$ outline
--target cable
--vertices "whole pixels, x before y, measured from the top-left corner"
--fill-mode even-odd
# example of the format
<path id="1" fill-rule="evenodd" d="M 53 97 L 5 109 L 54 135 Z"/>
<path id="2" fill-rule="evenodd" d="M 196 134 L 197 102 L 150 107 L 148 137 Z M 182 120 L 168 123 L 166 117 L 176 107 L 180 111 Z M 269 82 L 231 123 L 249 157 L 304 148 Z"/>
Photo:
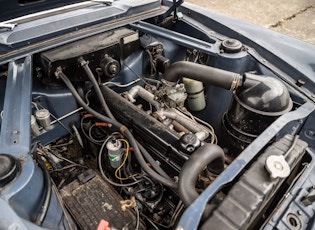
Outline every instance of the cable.
<path id="1" fill-rule="evenodd" d="M 146 84 L 148 84 L 146 80 L 142 77 L 130 67 L 126 64 L 124 62 L 123 65 L 127 67 L 130 71 L 134 73 L 135 77 L 136 76 L 142 81 Z"/>
<path id="2" fill-rule="evenodd" d="M 170 177 L 168 175 L 159 165 L 152 157 L 142 145 L 138 142 L 137 143 L 142 153 L 146 159 L 157 172 L 162 176 L 168 179 L 170 179 Z"/>
<path id="3" fill-rule="evenodd" d="M 127 128 L 124 133 L 124 134 L 129 141 L 131 146 L 133 146 L 134 150 L 134 153 L 139 163 L 144 171 L 153 178 L 160 182 L 166 186 L 176 189 L 178 188 L 178 184 L 170 180 L 163 177 L 148 166 L 141 153 L 136 141 L 133 137 L 131 133 Z"/>
<path id="4" fill-rule="evenodd" d="M 154 220 L 152 220 L 148 217 L 142 213 L 139 214 L 146 219 L 156 230 L 159 230 L 160 228 L 156 226 L 154 222 L 152 221 Z"/>
<path id="5" fill-rule="evenodd" d="M 68 216 L 67 212 L 64 206 L 62 199 L 56 186 L 52 180 L 51 182 L 53 186 L 52 187 L 52 188 L 54 191 L 58 202 L 62 210 L 64 216 L 67 222 L 68 226 L 70 230 L 73 230 L 72 226 L 70 222 L 70 220 Z"/>
<path id="6" fill-rule="evenodd" d="M 83 59 L 83 57 L 80 57 L 78 60 L 81 65 L 85 71 L 93 86 L 97 96 L 104 110 L 106 115 L 112 119 L 115 119 L 108 106 L 106 103 L 104 98 L 99 87 L 98 82 L 97 82 L 95 77 L 88 65 L 88 62 Z"/>
<path id="7" fill-rule="evenodd" d="M 89 95 L 92 91 L 91 88 L 90 91 L 89 89 L 85 95 L 85 100 L 87 101 L 86 103 L 89 107 L 90 102 L 89 99 Z"/>
<path id="8" fill-rule="evenodd" d="M 174 225 L 178 217 L 178 216 L 184 208 L 184 205 L 181 200 L 180 200 L 171 218 L 170 225 L 169 225 L 170 227 Z"/>
<path id="9" fill-rule="evenodd" d="M 141 79 L 140 78 L 136 79 L 126 84 L 120 84 L 113 82 L 106 82 L 101 85 L 107 85 L 105 86 L 109 85 L 113 85 L 120 88 L 125 88 L 130 86 L 140 81 Z"/>
<path id="10" fill-rule="evenodd" d="M 132 186 L 140 182 L 140 180 L 131 183 L 125 184 L 121 184 L 114 182 L 107 177 L 104 172 L 102 166 L 102 155 L 103 155 L 102 153 L 105 146 L 109 139 L 113 137 L 113 135 L 111 135 L 106 139 L 101 147 L 98 158 L 98 163 L 100 171 L 104 179 L 109 183 L 115 186 L 120 187 L 127 187 Z"/>
<path id="11" fill-rule="evenodd" d="M 158 85 L 155 87 L 159 88 L 159 85 L 163 83 L 159 80 L 149 78 L 145 77 L 143 77 L 144 80 L 155 83 Z"/>
<path id="12" fill-rule="evenodd" d="M 123 161 L 115 171 L 115 177 L 120 180 L 127 180 L 131 178 L 126 177 L 128 178 L 120 178 L 122 177 L 118 176 L 118 173 L 120 170 L 124 165 L 128 157 L 129 152 L 130 148 L 128 141 L 127 141 L 124 139 L 118 139 L 119 141 L 123 141 L 126 145 L 126 151 L 125 156 Z M 137 176 L 137 174 L 133 174 L 135 175 L 131 175 L 133 176 Z"/>
<path id="13" fill-rule="evenodd" d="M 51 179 L 50 175 L 47 170 L 42 160 L 37 154 L 35 150 L 37 145 L 37 143 L 35 143 L 31 151 L 39 166 L 42 170 L 44 179 L 44 183 L 45 195 L 44 201 L 39 212 L 36 217 L 35 222 L 36 225 L 42 226 L 44 220 L 47 214 L 51 197 L 52 189 L 51 183 Z"/>
<path id="14" fill-rule="evenodd" d="M 40 110 L 39 109 L 36 103 L 34 102 L 30 102 L 35 106 L 36 110 Z"/>
<path id="15" fill-rule="evenodd" d="M 49 112 L 50 113 L 50 117 L 51 115 L 55 120 L 56 121 L 69 133 L 72 137 L 74 136 L 70 130 L 55 116 L 51 113 Z M 45 108 L 45 107 L 40 104 L 37 104 L 43 109 L 49 110 Z M 33 102 L 31 103 L 35 104 L 37 103 Z"/>
<path id="16" fill-rule="evenodd" d="M 91 142 L 98 145 L 101 145 L 102 142 L 98 142 L 93 138 L 92 140 L 91 138 L 85 131 L 83 127 L 83 120 L 85 119 L 84 115 L 81 119 L 81 123 L 80 121 L 81 125 L 81 128 L 82 132 L 87 139 Z"/>
<path id="17" fill-rule="evenodd" d="M 82 148 L 84 149 L 84 147 L 83 142 L 78 130 L 75 125 L 72 125 L 73 131 L 74 129 L 75 136 L 76 136 L 79 143 Z"/>
<path id="18" fill-rule="evenodd" d="M 182 110 L 182 109 L 177 108 L 177 110 L 183 113 L 187 116 L 192 116 L 193 120 L 195 120 L 199 123 L 204 126 L 206 126 L 205 129 L 206 127 L 211 135 L 211 143 L 216 144 L 217 144 L 218 140 L 214 130 L 212 126 L 210 124 L 203 120 L 191 114 L 190 112 Z"/>
<path id="19" fill-rule="evenodd" d="M 286 158 L 294 148 L 299 138 L 299 135 L 296 135 L 294 138 L 292 143 L 289 149 L 283 154 L 284 158 Z"/>
<path id="20" fill-rule="evenodd" d="M 74 165 L 75 165 L 86 168 L 86 166 L 80 164 L 70 160 L 64 157 L 60 156 L 59 155 L 55 153 L 51 150 L 49 153 L 50 153 L 56 157 L 62 160 L 66 161 L 71 164 Z M 42 149 L 37 149 L 37 151 L 43 152 L 47 154 L 47 149 L 46 151 L 42 145 Z"/>
<path id="21" fill-rule="evenodd" d="M 103 143 L 105 139 L 101 140 L 96 140 L 98 139 L 93 138 L 92 133 L 92 129 L 95 127 L 97 127 L 96 124 L 93 124 L 89 129 L 89 134 L 87 135 L 91 138 L 90 139 L 97 143 Z"/>
<path id="22" fill-rule="evenodd" d="M 71 164 L 73 165 L 69 165 L 58 169 L 54 169 L 49 171 L 50 173 L 55 172 L 61 171 L 75 167 L 79 167 L 77 166 L 82 167 L 86 167 L 81 165 L 75 164 Z"/>
<path id="23" fill-rule="evenodd" d="M 139 229 L 140 221 L 140 215 L 139 210 L 137 206 L 135 206 L 134 209 L 136 213 L 136 223 L 135 230 L 138 230 Z"/>
<path id="24" fill-rule="evenodd" d="M 154 64 L 153 59 L 151 52 L 147 49 L 145 51 L 147 54 L 148 55 L 151 68 L 151 74 L 149 75 L 154 76 L 155 76 L 157 72 L 156 68 Z"/>
<path id="25" fill-rule="evenodd" d="M 119 122 L 115 120 L 105 116 L 97 112 L 91 108 L 87 105 L 86 104 L 79 95 L 70 81 L 62 71 L 62 70 L 59 66 L 56 71 L 56 76 L 60 77 L 72 93 L 75 98 L 80 105 L 86 110 L 90 113 L 94 115 L 97 119 L 104 121 L 111 124 L 116 128 L 121 131 L 124 135 L 129 141 L 130 145 L 134 147 L 134 153 L 139 163 L 144 170 L 146 172 L 152 177 L 157 180 L 159 181 L 166 186 L 177 189 L 178 188 L 178 184 L 170 180 L 166 179 L 157 173 L 149 167 L 141 154 L 140 150 L 135 139 L 130 131 L 123 125 Z M 107 89 L 110 90 L 107 86 L 103 86 L 103 89 Z M 103 154 L 100 154 L 99 161 L 100 164 L 101 162 L 101 155 Z M 116 186 L 121 186 L 121 184 L 116 183 L 115 182 Z M 102 172 L 102 167 L 100 167 L 100 168 Z M 104 175 L 106 177 L 103 171 L 103 177 Z"/>
<path id="26" fill-rule="evenodd" d="M 97 119 L 104 121 L 111 124 L 118 129 L 122 127 L 123 125 L 118 122 L 114 119 L 107 117 L 99 113 L 87 105 L 80 96 L 74 87 L 71 82 L 67 77 L 62 71 L 61 68 L 57 68 L 56 75 L 62 79 L 65 84 L 69 89 L 78 103 L 80 105 L 89 113 L 93 114 Z"/>
<path id="27" fill-rule="evenodd" d="M 57 148 L 67 146 L 71 144 L 73 144 L 73 140 L 71 138 L 67 143 L 57 144 L 51 144 L 51 147 Z"/>

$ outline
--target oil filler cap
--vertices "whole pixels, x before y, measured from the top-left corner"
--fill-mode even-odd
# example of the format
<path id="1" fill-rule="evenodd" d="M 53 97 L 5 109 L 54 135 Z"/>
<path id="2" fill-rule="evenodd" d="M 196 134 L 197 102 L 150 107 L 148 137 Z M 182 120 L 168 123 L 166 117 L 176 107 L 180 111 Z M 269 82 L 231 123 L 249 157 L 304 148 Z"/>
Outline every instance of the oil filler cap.
<path id="1" fill-rule="evenodd" d="M 285 178 L 289 176 L 291 171 L 290 168 L 289 164 L 288 164 L 283 155 L 271 155 L 266 159 L 266 163 L 265 167 L 268 172 L 270 173 L 270 177 L 273 179 L 281 178 Z"/>
<path id="2" fill-rule="evenodd" d="M 189 134 L 184 134 L 180 139 L 179 141 L 181 150 L 186 153 L 188 154 L 192 154 L 201 144 L 200 140 L 198 139 L 196 135 L 192 133 L 187 133 Z"/>
<path id="3" fill-rule="evenodd" d="M 17 161 L 13 156 L 6 154 L 0 154 L 0 187 L 3 187 L 12 181 L 15 177 L 18 171 L 18 165 Z"/>

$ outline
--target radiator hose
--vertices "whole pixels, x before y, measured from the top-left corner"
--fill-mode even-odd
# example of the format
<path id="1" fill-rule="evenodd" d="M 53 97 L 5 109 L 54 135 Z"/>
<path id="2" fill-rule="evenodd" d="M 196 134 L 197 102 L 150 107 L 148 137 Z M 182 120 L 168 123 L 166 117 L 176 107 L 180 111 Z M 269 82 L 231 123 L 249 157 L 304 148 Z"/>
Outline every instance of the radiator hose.
<path id="1" fill-rule="evenodd" d="M 195 151 L 189 158 L 185 163 L 180 173 L 179 178 L 179 194 L 180 198 L 187 207 L 194 202 L 194 201 L 199 195 L 195 188 L 195 185 L 199 175 L 205 167 L 209 165 L 209 166 L 214 165 L 217 173 L 223 172 L 224 168 L 224 153 L 222 149 L 218 145 L 206 143 Z"/>
<path id="2" fill-rule="evenodd" d="M 163 77 L 165 81 L 172 82 L 177 82 L 180 78 L 185 77 L 206 83 L 211 85 L 220 87 L 232 91 L 243 85 L 243 79 L 242 75 L 233 72 L 227 71 L 212 67 L 191 62 L 185 61 L 178 61 L 168 66 L 165 72 Z"/>

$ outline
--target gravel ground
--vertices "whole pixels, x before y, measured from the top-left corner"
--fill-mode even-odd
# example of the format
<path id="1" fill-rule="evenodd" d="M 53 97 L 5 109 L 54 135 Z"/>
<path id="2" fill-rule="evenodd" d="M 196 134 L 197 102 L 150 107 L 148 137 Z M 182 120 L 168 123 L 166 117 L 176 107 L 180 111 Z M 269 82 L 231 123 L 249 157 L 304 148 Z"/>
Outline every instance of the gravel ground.
<path id="1" fill-rule="evenodd" d="M 250 1 L 246 0 L 240 0 L 236 1 L 228 0 L 185 0 L 188 2 L 208 8 L 212 10 L 226 14 L 252 23 L 263 26 L 284 34 L 288 35 L 315 45 L 315 0 L 276 0 L 278 1 L 270 0 L 259 1 L 255 0 Z"/>

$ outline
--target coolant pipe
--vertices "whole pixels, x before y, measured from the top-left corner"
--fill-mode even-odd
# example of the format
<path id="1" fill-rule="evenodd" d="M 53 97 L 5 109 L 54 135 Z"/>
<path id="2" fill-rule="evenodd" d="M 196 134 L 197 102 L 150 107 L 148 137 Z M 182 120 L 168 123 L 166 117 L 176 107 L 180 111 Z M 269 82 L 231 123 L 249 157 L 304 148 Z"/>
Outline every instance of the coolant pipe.
<path id="1" fill-rule="evenodd" d="M 135 97 L 138 96 L 145 100 L 146 101 L 151 104 L 157 109 L 161 108 L 160 107 L 160 104 L 156 101 L 155 100 L 155 96 L 153 94 L 146 90 L 142 87 L 138 85 L 137 85 L 133 87 L 129 90 L 129 91 L 127 95 L 129 100 L 133 103 L 135 102 Z"/>
<path id="2" fill-rule="evenodd" d="M 170 109 L 164 110 L 159 110 L 158 113 L 159 114 L 168 118 L 172 119 L 176 121 L 195 134 L 198 138 L 198 139 L 202 141 L 209 137 L 209 131 L 197 123 L 193 121 L 184 115 L 182 114 L 177 110 L 173 108 Z"/>
<path id="3" fill-rule="evenodd" d="M 206 83 L 211 85 L 220 87 L 231 91 L 235 90 L 242 85 L 243 81 L 243 77 L 239 74 L 233 72 L 227 71 L 212 67 L 191 62 L 185 61 L 178 61 L 168 66 L 163 76 L 165 81 L 172 82 L 176 82 L 183 77 L 185 77 Z"/>
<path id="4" fill-rule="evenodd" d="M 212 144 L 207 143 L 197 149 L 189 158 L 183 166 L 179 176 L 179 194 L 180 198 L 187 207 L 194 202 L 194 201 L 199 195 L 195 188 L 195 185 L 199 175 L 206 166 L 210 165 L 210 168 L 216 171 L 215 173 L 219 174 L 223 171 L 224 167 L 224 153 L 222 149 L 218 145 Z M 216 168 L 211 168 L 213 165 Z"/>

